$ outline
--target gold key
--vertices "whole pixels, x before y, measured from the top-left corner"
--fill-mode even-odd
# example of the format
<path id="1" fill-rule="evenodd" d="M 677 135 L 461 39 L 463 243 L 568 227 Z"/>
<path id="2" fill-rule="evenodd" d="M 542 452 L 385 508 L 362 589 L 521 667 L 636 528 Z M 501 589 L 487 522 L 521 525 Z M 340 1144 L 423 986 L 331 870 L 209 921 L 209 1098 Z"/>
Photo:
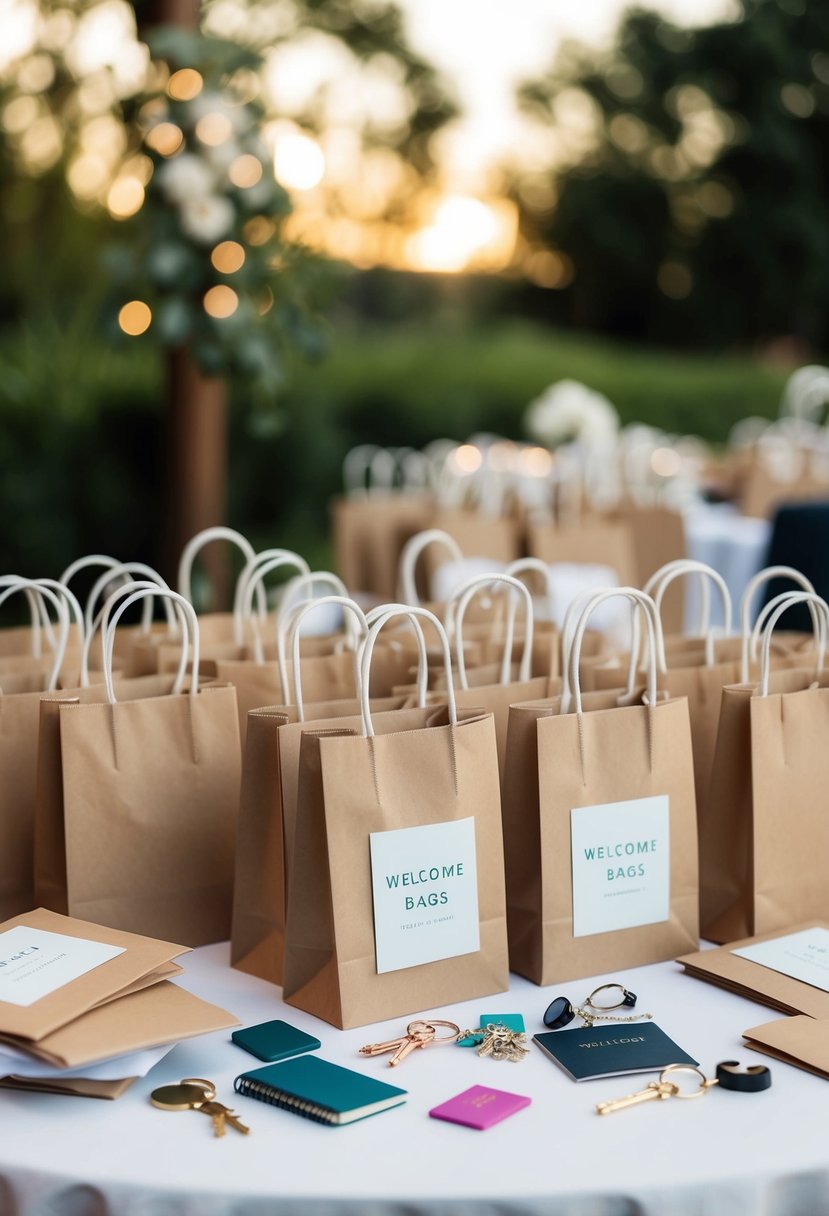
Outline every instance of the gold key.
<path id="1" fill-rule="evenodd" d="M 152 1091 L 150 1098 L 151 1104 L 159 1109 L 176 1111 L 198 1109 L 202 1104 L 215 1098 L 216 1090 L 212 1083 L 199 1078 L 189 1078 L 179 1083 L 159 1087 Z"/>
<path id="2" fill-rule="evenodd" d="M 240 1121 L 233 1110 L 216 1101 L 211 1100 L 204 1103 L 197 1109 L 210 1116 L 213 1122 L 214 1132 L 215 1137 L 223 1137 L 226 1132 L 226 1126 L 229 1125 L 242 1134 L 249 1134 L 250 1129 Z"/>
<path id="3" fill-rule="evenodd" d="M 652 1081 L 645 1089 L 618 1099 L 597 1104 L 596 1109 L 598 1114 L 603 1115 L 611 1113 L 653 1100 L 662 1100 L 679 1095 L 679 1088 L 675 1083 L 660 1081 Z"/>

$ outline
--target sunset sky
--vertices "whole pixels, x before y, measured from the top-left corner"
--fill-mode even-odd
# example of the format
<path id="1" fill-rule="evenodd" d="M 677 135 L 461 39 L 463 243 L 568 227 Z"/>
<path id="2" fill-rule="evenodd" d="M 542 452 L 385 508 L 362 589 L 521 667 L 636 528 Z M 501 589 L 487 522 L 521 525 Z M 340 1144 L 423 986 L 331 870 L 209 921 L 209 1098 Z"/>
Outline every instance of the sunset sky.
<path id="1" fill-rule="evenodd" d="M 453 81 L 468 114 L 445 138 L 450 145 L 445 162 L 452 164 L 458 188 L 475 188 L 484 165 L 526 138 L 511 95 L 516 81 L 545 69 L 562 39 L 575 38 L 596 46 L 609 42 L 622 11 L 630 5 L 623 0 L 400 0 L 412 43 Z M 734 0 L 640 0 L 641 6 L 659 11 L 682 25 L 702 24 L 735 14 Z"/>

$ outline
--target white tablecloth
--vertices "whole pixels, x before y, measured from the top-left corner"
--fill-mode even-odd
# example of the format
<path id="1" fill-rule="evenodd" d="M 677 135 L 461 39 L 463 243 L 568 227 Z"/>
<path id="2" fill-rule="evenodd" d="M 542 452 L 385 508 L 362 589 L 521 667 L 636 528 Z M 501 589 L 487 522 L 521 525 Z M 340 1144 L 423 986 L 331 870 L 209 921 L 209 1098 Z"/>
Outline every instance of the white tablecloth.
<path id="1" fill-rule="evenodd" d="M 739 606 L 747 584 L 765 563 L 771 532 L 770 520 L 741 516 L 730 504 L 696 506 L 685 515 L 687 556 L 713 567 L 723 578 L 731 596 L 734 615 L 731 628 L 739 629 Z M 686 579 L 685 614 L 686 631 L 696 633 L 699 614 L 699 579 Z M 723 625 L 721 597 L 712 588 L 711 607 L 711 624 Z M 758 592 L 753 608 L 752 620 L 763 601 L 763 594 Z"/>
<path id="2" fill-rule="evenodd" d="M 281 1216 L 377 1216 L 389 1213 L 411 1216 L 701 1216 L 702 1212 L 735 1216 L 812 1216 L 829 1209 L 829 1149 L 826 1136 L 827 1082 L 790 1066 L 773 1063 L 773 1088 L 757 1096 L 715 1090 L 695 1102 L 666 1101 L 599 1118 L 594 1103 L 642 1088 L 647 1075 L 575 1084 L 535 1046 L 522 1064 L 481 1060 L 473 1050 L 445 1047 L 419 1051 L 396 1070 L 357 1054 L 358 1046 L 400 1033 L 402 1021 L 342 1032 L 282 1004 L 274 986 L 229 969 L 227 945 L 202 948 L 185 958 L 184 986 L 235 1013 L 247 1025 L 279 1016 L 318 1035 L 325 1058 L 393 1081 L 410 1091 L 406 1105 L 346 1127 L 329 1128 L 250 1099 L 236 1098 L 236 1108 L 253 1131 L 245 1138 L 230 1130 L 223 1140 L 214 1140 L 210 1122 L 203 1114 L 158 1112 L 147 1101 L 153 1087 L 189 1076 L 207 1076 L 219 1085 L 219 1098 L 232 1105 L 232 1081 L 239 1072 L 262 1065 L 230 1042 L 228 1031 L 184 1042 L 116 1102 L 0 1091 L 0 1212 L 5 1216 Z M 755 1063 L 765 1058 L 745 1050 L 739 1032 L 775 1017 L 771 1011 L 684 975 L 676 964 L 666 963 L 606 978 L 624 980 L 663 1029 L 710 1071 L 723 1058 Z M 483 1133 L 428 1118 L 429 1108 L 478 1082 L 532 1097 L 532 1106 Z M 555 994 L 581 1001 L 595 984 L 587 979 L 543 990 L 514 976 L 510 993 L 487 997 L 432 1013 L 471 1026 L 480 1013 L 523 1012 L 529 1035 L 541 1029 L 541 1013 Z"/>

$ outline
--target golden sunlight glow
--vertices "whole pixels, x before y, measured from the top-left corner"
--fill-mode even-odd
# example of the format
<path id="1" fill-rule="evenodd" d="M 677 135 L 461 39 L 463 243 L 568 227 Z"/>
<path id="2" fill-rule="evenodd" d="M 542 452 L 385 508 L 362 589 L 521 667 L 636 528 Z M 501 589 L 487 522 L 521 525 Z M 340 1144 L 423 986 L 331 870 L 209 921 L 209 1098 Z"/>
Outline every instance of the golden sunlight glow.
<path id="1" fill-rule="evenodd" d="M 192 100 L 200 93 L 203 87 L 203 78 L 199 72 L 190 68 L 183 68 L 173 73 L 167 84 L 167 94 L 175 100 L 184 101 Z"/>
<path id="2" fill-rule="evenodd" d="M 474 264 L 481 266 L 503 266 L 508 262 L 515 240 L 516 211 L 507 200 L 493 200 L 488 202 L 464 196 L 448 196 L 437 205 L 431 224 L 414 233 L 406 242 L 406 255 L 413 268 L 430 271 L 459 272 Z"/>
<path id="3" fill-rule="evenodd" d="M 170 122 L 162 122 L 152 127 L 145 136 L 145 143 L 152 150 L 165 157 L 169 157 L 175 154 L 181 147 L 184 141 L 183 133 L 178 126 Z"/>
<path id="4" fill-rule="evenodd" d="M 118 323 L 122 331 L 129 336 L 138 336 L 146 332 L 152 322 L 152 313 L 147 304 L 141 301 L 135 300 L 129 302 L 122 307 L 118 315 Z"/>
<path id="5" fill-rule="evenodd" d="M 261 180 L 263 173 L 263 166 L 259 159 L 251 154 L 245 154 L 236 158 L 231 164 L 228 173 L 231 183 L 239 188 L 248 188 L 254 186 Z"/>
<path id="6" fill-rule="evenodd" d="M 38 100 L 33 97 L 25 95 L 14 98 L 8 102 L 2 112 L 2 126 L 9 134 L 19 134 L 28 128 L 37 118 L 41 108 Z"/>
<path id="7" fill-rule="evenodd" d="M 287 189 L 302 191 L 311 190 L 322 182 L 326 166 L 323 152 L 316 140 L 296 129 L 282 128 L 277 131 L 274 142 L 274 173 L 278 182 Z"/>
<path id="8" fill-rule="evenodd" d="M 224 285 L 218 285 L 209 289 L 204 296 L 203 305 L 206 312 L 215 319 L 226 319 L 235 313 L 239 304 L 239 297 L 233 289 Z"/>
<path id="9" fill-rule="evenodd" d="M 224 274 L 231 274 L 237 272 L 243 265 L 245 261 L 245 250 L 237 241 L 224 241 L 217 245 L 211 252 L 211 262 L 215 269 Z"/>
<path id="10" fill-rule="evenodd" d="M 144 187 L 139 179 L 133 176 L 123 176 L 116 179 L 112 184 L 107 194 L 107 207 L 111 215 L 117 219 L 126 219 L 136 214 L 143 205 L 145 193 Z"/>
<path id="11" fill-rule="evenodd" d="M 233 127 L 230 119 L 224 114 L 213 111 L 202 116 L 196 124 L 195 131 L 198 138 L 207 146 L 216 147 L 227 141 L 233 135 Z"/>

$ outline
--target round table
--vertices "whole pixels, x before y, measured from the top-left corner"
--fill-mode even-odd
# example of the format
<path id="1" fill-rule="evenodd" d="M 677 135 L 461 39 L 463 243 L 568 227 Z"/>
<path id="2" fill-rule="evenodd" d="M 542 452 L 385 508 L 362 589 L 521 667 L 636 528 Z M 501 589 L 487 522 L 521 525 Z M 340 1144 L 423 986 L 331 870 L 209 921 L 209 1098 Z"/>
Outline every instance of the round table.
<path id="1" fill-rule="evenodd" d="M 715 1089 L 697 1102 L 659 1101 L 601 1118 L 594 1112 L 596 1102 L 628 1094 L 653 1078 L 641 1075 L 575 1083 L 536 1046 L 521 1064 L 480 1059 L 473 1050 L 445 1047 L 417 1051 L 392 1073 L 383 1057 L 361 1058 L 358 1046 L 398 1035 L 404 1021 L 343 1032 L 283 1004 L 275 986 L 229 968 L 227 943 L 199 949 L 184 957 L 183 986 L 234 1013 L 246 1025 L 281 1017 L 319 1037 L 323 1058 L 387 1079 L 409 1091 L 405 1105 L 344 1127 L 324 1126 L 254 1100 L 235 1097 L 235 1108 L 252 1130 L 246 1138 L 231 1130 L 219 1141 L 202 1114 L 159 1112 L 147 1100 L 152 1088 L 190 1076 L 206 1076 L 218 1083 L 219 1099 L 233 1106 L 233 1077 L 262 1064 L 231 1043 L 228 1031 L 182 1042 L 116 1102 L 0 1090 L 0 1211 L 18 1216 L 290 1216 L 404 1216 L 700 1216 L 702 1210 L 740 1216 L 813 1216 L 829 1207 L 829 1151 L 826 1139 L 827 1082 L 793 1067 L 772 1062 L 773 1086 L 767 1093 L 748 1095 Z M 513 975 L 509 992 L 430 1012 L 467 1026 L 483 1012 L 523 1013 L 529 1037 L 542 1029 L 541 1014 L 555 994 L 580 1002 L 601 980 L 623 980 L 639 997 L 638 1004 L 711 1075 L 718 1060 L 765 1061 L 742 1045 L 741 1031 L 780 1015 L 687 975 L 672 961 L 619 974 L 540 988 Z M 530 1106 L 483 1133 L 429 1118 L 427 1111 L 475 1083 L 530 1096 Z"/>

